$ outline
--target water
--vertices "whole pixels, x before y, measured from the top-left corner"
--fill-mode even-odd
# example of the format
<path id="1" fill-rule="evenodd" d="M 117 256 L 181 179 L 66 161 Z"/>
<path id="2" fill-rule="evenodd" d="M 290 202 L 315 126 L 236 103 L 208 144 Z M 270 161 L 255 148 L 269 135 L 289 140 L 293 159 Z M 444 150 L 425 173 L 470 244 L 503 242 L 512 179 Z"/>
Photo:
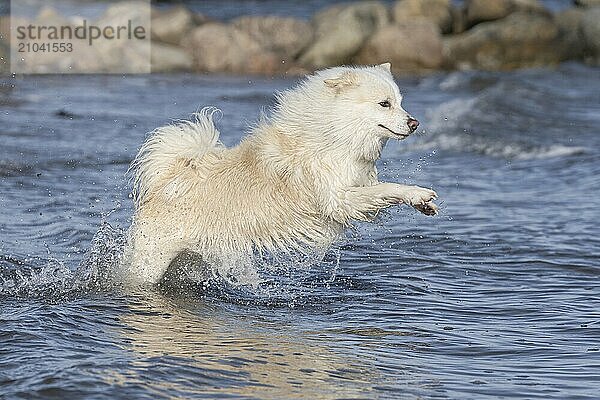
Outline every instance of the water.
<path id="1" fill-rule="evenodd" d="M 406 208 L 394 209 L 373 225 L 359 225 L 320 265 L 259 269 L 264 281 L 258 288 L 235 287 L 217 279 L 205 284 L 189 282 L 161 288 L 124 286 L 113 272 L 132 210 L 125 170 L 147 132 L 173 118 L 185 118 L 203 104 L 220 106 L 225 116 L 219 124 L 226 145 L 235 144 L 262 109 L 272 103 L 272 92 L 291 86 L 295 80 L 182 75 L 126 76 L 34 76 L 4 80 L 0 90 L 0 354 L 0 398 L 275 398 L 408 398 L 471 399 L 494 398 L 595 399 L 600 391 L 600 202 L 600 70 L 569 63 L 555 70 L 536 70 L 508 73 L 454 73 L 400 81 L 407 109 L 421 120 L 424 133 L 387 146 L 380 166 L 382 178 L 434 187 L 440 195 L 442 213 L 431 219 Z"/>
<path id="2" fill-rule="evenodd" d="M 299 18 L 309 19 L 318 11 L 333 4 L 342 3 L 353 3 L 357 0 L 305 0 L 301 2 L 291 1 L 265 0 L 183 0 L 184 4 L 194 11 L 198 12 L 213 18 L 228 20 L 234 18 L 245 15 L 278 15 L 287 16 L 292 15 Z M 555 11 L 559 11 L 573 6 L 573 1 L 569 0 L 541 0 L 541 3 L 550 10 Z M 390 7 L 394 4 L 394 0 L 380 0 L 380 2 Z M 451 0 L 458 8 L 464 4 L 464 0 Z M 166 2 L 165 6 L 171 3 Z"/>
<path id="3" fill-rule="evenodd" d="M 252 15 L 267 15 L 292 16 L 303 19 L 309 19 L 318 11 L 333 4 L 354 2 L 357 0 L 305 0 L 301 2 L 293 1 L 265 0 L 194 0 L 160 1 L 153 2 L 156 7 L 168 8 L 173 5 L 182 3 L 193 11 L 218 20 L 230 20 L 239 16 Z M 63 12 L 72 12 L 74 7 L 83 15 L 90 17 L 96 17 L 102 14 L 107 6 L 111 4 L 113 0 L 98 0 L 87 2 L 75 0 L 54 0 L 52 6 Z M 560 11 L 573 6 L 573 0 L 540 0 L 545 7 L 553 11 Z M 9 0 L 0 0 L 0 15 L 9 14 Z M 384 4 L 391 7 L 395 0 L 379 0 Z M 460 6 L 465 2 L 462 0 L 452 0 L 456 6 Z M 23 3 L 29 0 L 18 0 Z"/>

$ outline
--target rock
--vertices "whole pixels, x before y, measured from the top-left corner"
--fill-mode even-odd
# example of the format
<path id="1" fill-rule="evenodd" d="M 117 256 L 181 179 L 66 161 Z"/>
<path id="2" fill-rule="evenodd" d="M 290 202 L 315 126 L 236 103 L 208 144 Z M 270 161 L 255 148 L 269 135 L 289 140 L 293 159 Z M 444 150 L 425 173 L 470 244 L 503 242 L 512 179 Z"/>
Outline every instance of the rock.
<path id="1" fill-rule="evenodd" d="M 356 57 L 356 62 L 360 64 L 378 64 L 391 61 L 394 73 L 421 72 L 439 69 L 442 65 L 443 58 L 442 53 L 442 41 L 438 26 L 433 22 L 424 18 L 417 18 L 411 22 L 402 23 L 386 26 L 377 31 L 367 42 Z"/>
<path id="2" fill-rule="evenodd" d="M 99 26 L 127 26 L 130 21 L 133 26 L 139 25 L 147 28 L 149 26 L 151 19 L 151 10 L 147 2 L 136 0 L 128 1 L 117 2 L 109 6 L 101 17 L 95 24 Z"/>
<path id="3" fill-rule="evenodd" d="M 466 13 L 464 9 L 457 7 L 451 7 L 452 23 L 452 33 L 456 34 L 464 32 L 467 28 L 467 24 Z"/>
<path id="4" fill-rule="evenodd" d="M 309 23 L 298 19 L 292 18 L 272 16 L 245 16 L 233 20 L 232 23 L 235 27 L 249 35 L 264 48 L 278 55 L 283 60 L 292 60 L 312 42 L 313 36 L 312 28 Z"/>
<path id="5" fill-rule="evenodd" d="M 194 13 L 193 16 L 193 23 L 197 26 L 211 22 L 216 22 L 215 20 L 203 14 L 199 13 Z"/>
<path id="6" fill-rule="evenodd" d="M 181 48 L 176 46 L 153 42 L 151 49 L 151 68 L 152 72 L 162 72 L 185 71 L 191 70 L 193 66 L 193 61 L 191 56 Z"/>
<path id="7" fill-rule="evenodd" d="M 257 73 L 264 73 L 268 74 L 280 71 L 282 67 L 277 56 L 263 49 L 260 44 L 247 34 L 234 26 L 221 23 L 208 23 L 192 30 L 188 38 L 183 41 L 184 47 L 190 51 L 194 61 L 194 69 L 201 72 Z"/>
<path id="8" fill-rule="evenodd" d="M 465 3 L 465 10 L 466 24 L 467 28 L 471 27 L 481 22 L 490 21 L 501 19 L 514 12 L 520 12 L 524 11 L 531 12 L 544 12 L 545 10 L 542 4 L 537 0 L 495 0 L 491 1 L 487 0 L 467 0 Z"/>
<path id="9" fill-rule="evenodd" d="M 37 24 L 36 20 L 32 20 L 25 17 L 14 15 L 10 16 L 6 15 L 4 16 L 0 16 L 0 34 L 4 35 L 7 41 L 10 41 L 11 23 L 15 30 L 19 26 L 27 26 L 31 24 Z"/>
<path id="10" fill-rule="evenodd" d="M 584 7 L 591 7 L 600 6 L 600 0 L 575 0 L 574 2 L 577 6 Z"/>
<path id="11" fill-rule="evenodd" d="M 560 50 L 560 36 L 559 29 L 554 23 L 551 17 L 543 14 L 533 14 L 518 12 L 498 21 L 482 23 L 467 32 L 444 39 L 444 54 L 448 66 L 464 69 L 507 70 L 525 67 L 541 66 L 555 64 L 565 59 L 565 55 Z"/>
<path id="12" fill-rule="evenodd" d="M 190 31 L 194 24 L 194 16 L 188 9 L 182 6 L 177 6 L 166 10 L 153 10 L 151 23 L 152 39 L 165 43 L 172 44 L 179 44 L 186 33 Z"/>
<path id="13" fill-rule="evenodd" d="M 93 45 L 89 45 L 90 37 L 87 33 L 85 39 L 75 38 L 63 41 L 73 45 L 73 52 L 41 51 L 28 52 L 15 60 L 15 69 L 24 73 L 54 73 L 58 72 L 73 73 L 103 72 L 114 73 L 143 73 L 150 72 L 151 61 L 150 40 L 130 39 L 126 38 L 110 40 L 97 38 L 93 41 Z M 127 25 L 130 20 L 134 27 L 140 25 L 148 28 L 150 21 L 150 9 L 147 3 L 137 1 L 116 3 L 108 7 L 103 15 L 96 21 L 87 21 L 88 26 L 94 25 L 98 27 Z M 72 17 L 68 20 L 51 8 L 46 7 L 41 9 L 36 18 L 35 24 L 41 26 L 50 26 L 57 27 L 70 25 L 76 29 L 83 23 L 83 19 L 79 17 Z M 35 38 L 23 41 L 37 46 L 47 44 L 47 38 Z M 146 37 L 149 39 L 150 32 L 146 32 Z"/>
<path id="14" fill-rule="evenodd" d="M 581 21 L 581 27 L 585 45 L 585 61 L 591 64 L 600 66 L 600 24 L 597 22 L 600 21 L 600 7 L 595 7 L 585 11 L 585 13 Z"/>
<path id="15" fill-rule="evenodd" d="M 0 75 L 8 74 L 10 71 L 10 67 L 9 50 L 7 42 L 3 41 L 0 41 Z"/>
<path id="16" fill-rule="evenodd" d="M 564 52 L 566 59 L 582 59 L 585 51 L 585 43 L 581 27 L 584 14 L 583 9 L 571 8 L 558 13 L 554 16 L 554 20 L 559 30 L 561 39 L 561 51 Z"/>
<path id="17" fill-rule="evenodd" d="M 377 30 L 389 22 L 389 13 L 386 7 L 379 1 L 367 1 L 357 3 L 336 5 L 317 13 L 313 19 L 313 24 L 315 28 L 315 42 L 300 56 L 300 62 L 305 65 L 320 68 L 349 62 L 371 35 Z"/>
<path id="18" fill-rule="evenodd" d="M 16 72 L 23 73 L 53 73 L 61 71 L 60 64 L 73 57 L 71 54 L 39 51 L 27 51 L 19 53 L 16 46 L 11 48 L 12 52 L 14 65 L 12 69 Z M 54 9 L 45 5 L 39 11 L 34 21 L 27 20 L 21 16 L 15 16 L 11 22 L 13 23 L 13 34 L 16 34 L 16 27 L 33 25 L 42 26 L 53 26 L 58 27 L 70 25 L 69 21 Z M 28 46 L 40 46 L 49 41 L 44 34 L 41 38 L 34 32 L 31 39 L 28 34 L 24 39 L 15 40 L 15 43 L 27 43 Z"/>
<path id="19" fill-rule="evenodd" d="M 10 41 L 10 16 L 6 15 L 2 15 L 1 17 L 0 15 L 0 42 L 9 43 Z"/>
<path id="20" fill-rule="evenodd" d="M 151 9 L 147 2 L 135 0 L 119 2 L 110 5 L 95 24 L 99 26 L 126 26 L 130 24 L 135 27 L 139 26 L 143 28 L 143 39 L 99 40 L 91 46 L 89 56 L 83 57 L 78 54 L 74 64 L 82 71 L 96 71 L 95 62 L 99 71 L 118 73 L 122 72 L 135 73 L 149 73 L 151 69 Z"/>
<path id="21" fill-rule="evenodd" d="M 497 0 L 493 1 L 485 0 L 469 0 L 465 2 L 467 26 L 472 26 L 478 23 L 486 21 L 491 21 L 503 18 L 510 14 L 512 10 L 512 0 Z"/>
<path id="22" fill-rule="evenodd" d="M 550 15 L 549 11 L 544 7 L 543 3 L 539 0 L 512 0 L 513 6 L 513 12 L 520 12 L 518 11 L 537 13 L 542 13 Z"/>
<path id="23" fill-rule="evenodd" d="M 396 2 L 392 9 L 393 19 L 397 22 L 409 22 L 416 18 L 423 17 L 429 19 L 439 27 L 442 33 L 448 33 L 452 32 L 452 8 L 450 0 L 401 0 Z"/>
<path id="24" fill-rule="evenodd" d="M 44 6 L 37 15 L 36 20 L 36 24 L 40 25 L 51 26 L 58 26 L 56 27 L 70 25 L 69 21 L 61 15 L 53 8 L 48 6 Z"/>

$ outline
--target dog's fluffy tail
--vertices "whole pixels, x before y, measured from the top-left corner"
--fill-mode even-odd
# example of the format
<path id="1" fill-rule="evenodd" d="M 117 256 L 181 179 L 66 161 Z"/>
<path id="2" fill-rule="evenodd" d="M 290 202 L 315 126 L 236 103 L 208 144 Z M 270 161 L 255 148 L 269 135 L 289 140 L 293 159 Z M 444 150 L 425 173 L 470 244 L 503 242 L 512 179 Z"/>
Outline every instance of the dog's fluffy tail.
<path id="1" fill-rule="evenodd" d="M 164 176 L 179 159 L 200 159 L 206 154 L 223 146 L 219 141 L 219 132 L 214 125 L 213 116 L 221 111 L 213 107 L 206 107 L 194 114 L 194 121 L 178 121 L 177 123 L 155 129 L 149 136 L 141 147 L 128 172 L 133 174 L 133 194 L 134 200 L 138 206 L 144 203 L 147 195 L 157 188 Z"/>

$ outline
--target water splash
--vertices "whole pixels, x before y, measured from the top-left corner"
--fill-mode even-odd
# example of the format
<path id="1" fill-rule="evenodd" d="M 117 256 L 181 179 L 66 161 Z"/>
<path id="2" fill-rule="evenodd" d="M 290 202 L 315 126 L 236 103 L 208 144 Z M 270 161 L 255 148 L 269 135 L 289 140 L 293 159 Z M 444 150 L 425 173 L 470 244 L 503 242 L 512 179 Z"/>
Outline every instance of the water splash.
<path id="1" fill-rule="evenodd" d="M 120 263 L 125 242 L 125 235 L 123 230 L 112 227 L 108 222 L 103 222 L 100 228 L 93 238 L 90 247 L 83 260 L 75 269 L 71 268 L 65 263 L 49 255 L 47 258 L 22 258 L 3 256 L 0 260 L 0 296 L 6 297 L 58 299 L 89 291 L 106 291 L 118 286 L 119 282 L 115 278 L 115 273 Z"/>
<path id="2" fill-rule="evenodd" d="M 304 302 L 317 290 L 328 289 L 335 281 L 339 267 L 340 253 L 339 245 L 325 251 L 313 250 L 255 254 L 245 258 L 236 257 L 226 258 L 206 263 L 195 253 L 182 253 L 171 266 L 159 284 L 160 289 L 177 295 L 185 292 L 235 302 L 262 302 L 293 307 Z M 108 292 L 116 290 L 134 291 L 127 277 L 125 251 L 127 243 L 127 230 L 110 225 L 106 220 L 111 213 L 104 215 L 100 227 L 93 237 L 89 248 L 78 265 L 74 266 L 52 257 L 50 249 L 46 258 L 23 258 L 3 256 L 0 260 L 0 297 L 27 298 L 42 298 L 50 301 L 73 297 L 92 292 Z"/>
<path id="3" fill-rule="evenodd" d="M 219 260 L 205 264 L 199 256 L 188 253 L 182 253 L 171 266 L 159 284 L 160 288 L 170 294 L 186 293 L 233 303 L 293 307 L 309 303 L 317 291 L 328 290 L 335 284 L 339 268 L 341 251 L 339 246 L 335 246 L 324 252 L 288 252 L 255 254 L 244 260 L 237 258 Z"/>

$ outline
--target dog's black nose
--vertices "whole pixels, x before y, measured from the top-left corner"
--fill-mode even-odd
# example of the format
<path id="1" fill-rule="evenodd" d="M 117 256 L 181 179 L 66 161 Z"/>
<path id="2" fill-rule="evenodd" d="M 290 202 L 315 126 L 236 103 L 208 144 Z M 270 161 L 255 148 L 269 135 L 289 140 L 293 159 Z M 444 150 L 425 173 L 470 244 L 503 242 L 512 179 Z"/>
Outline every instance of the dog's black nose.
<path id="1" fill-rule="evenodd" d="M 409 117 L 407 123 L 408 126 L 411 133 L 415 131 L 418 127 L 419 125 L 419 121 L 411 117 Z"/>

